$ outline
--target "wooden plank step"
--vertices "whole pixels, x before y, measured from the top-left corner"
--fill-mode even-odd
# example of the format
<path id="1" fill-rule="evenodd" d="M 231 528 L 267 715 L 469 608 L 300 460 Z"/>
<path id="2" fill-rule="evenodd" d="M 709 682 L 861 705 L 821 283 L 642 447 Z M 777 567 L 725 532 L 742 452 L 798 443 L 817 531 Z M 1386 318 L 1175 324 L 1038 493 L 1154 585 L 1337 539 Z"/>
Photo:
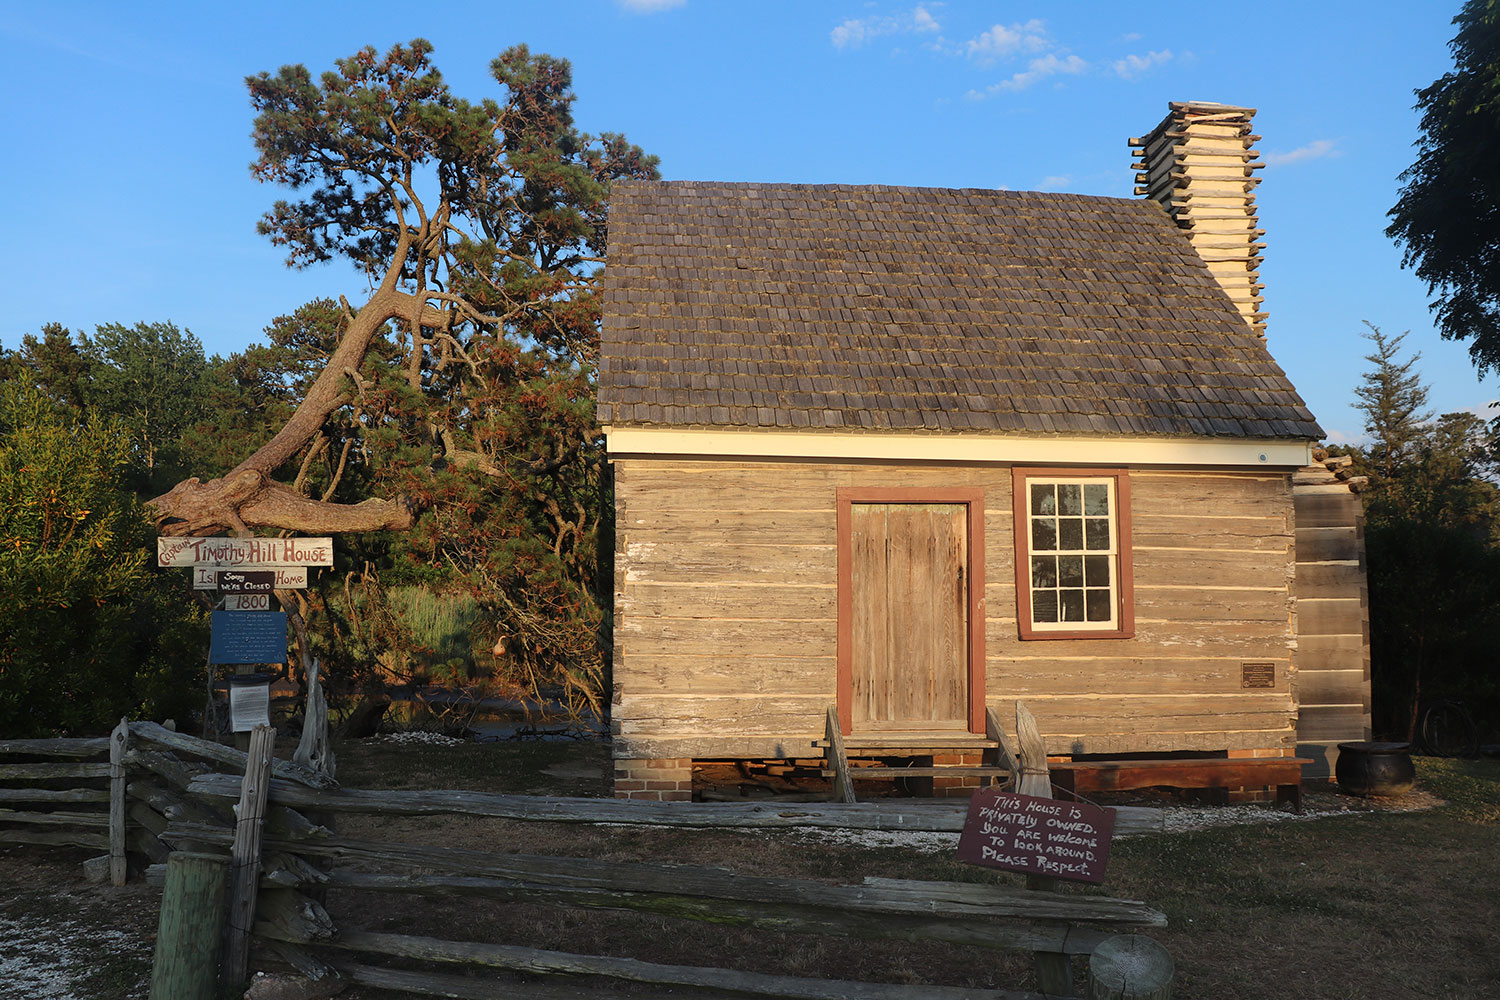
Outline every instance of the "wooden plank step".
<path id="1" fill-rule="evenodd" d="M 971 733 L 891 733 L 887 734 L 855 734 L 843 737 L 843 747 L 846 753 L 851 755 L 856 751 L 867 753 L 878 750 L 886 750 L 908 754 L 915 754 L 921 751 L 934 751 L 953 750 L 980 751 L 999 747 L 998 741 Z M 812 741 L 812 746 L 825 750 L 829 744 L 826 739 Z"/>
<path id="2" fill-rule="evenodd" d="M 1005 767 L 974 765 L 955 765 L 945 766 L 932 766 L 890 767 L 885 766 L 851 767 L 848 774 L 851 779 L 872 778 L 923 777 L 942 776 L 955 777 L 978 776 L 999 777 L 1008 776 L 1011 772 Z M 834 771 L 830 769 L 823 769 L 822 777 L 834 777 Z"/>

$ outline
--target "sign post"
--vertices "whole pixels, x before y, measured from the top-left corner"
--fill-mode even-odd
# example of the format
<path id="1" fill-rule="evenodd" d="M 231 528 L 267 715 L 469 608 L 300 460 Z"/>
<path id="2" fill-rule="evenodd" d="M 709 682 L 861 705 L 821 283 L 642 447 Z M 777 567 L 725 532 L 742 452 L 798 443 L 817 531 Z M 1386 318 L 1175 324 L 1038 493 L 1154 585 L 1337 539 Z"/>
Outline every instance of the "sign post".
<path id="1" fill-rule="evenodd" d="M 271 595 L 278 590 L 307 588 L 308 568 L 332 566 L 332 537 L 283 538 L 195 537 L 160 537 L 157 542 L 157 566 L 190 568 L 195 590 L 215 590 L 222 594 L 223 610 L 213 611 L 209 665 L 231 664 L 236 668 L 230 691 L 232 728 L 236 732 L 248 732 L 253 721 L 268 722 L 269 676 L 253 675 L 253 666 L 264 664 L 285 665 L 287 654 L 287 613 L 271 611 Z"/>

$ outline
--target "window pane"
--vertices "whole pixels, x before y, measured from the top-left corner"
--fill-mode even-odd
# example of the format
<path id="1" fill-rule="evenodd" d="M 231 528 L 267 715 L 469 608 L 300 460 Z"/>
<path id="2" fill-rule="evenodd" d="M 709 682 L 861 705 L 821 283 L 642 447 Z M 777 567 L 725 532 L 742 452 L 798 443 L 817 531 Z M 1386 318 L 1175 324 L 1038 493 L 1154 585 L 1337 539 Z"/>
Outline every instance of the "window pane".
<path id="1" fill-rule="evenodd" d="M 1063 587 L 1080 587 L 1084 586 L 1083 569 L 1083 556 L 1062 556 L 1058 558 L 1059 570 L 1059 585 Z"/>
<path id="2" fill-rule="evenodd" d="M 1110 559 L 1106 556 L 1085 556 L 1084 561 L 1085 584 L 1090 587 L 1108 587 L 1110 583 Z"/>
<path id="3" fill-rule="evenodd" d="M 1057 556 L 1032 557 L 1032 583 L 1034 587 L 1041 587 L 1052 588 L 1057 586 Z"/>
<path id="4" fill-rule="evenodd" d="M 1022 567 L 1031 598 L 1031 623 L 1044 633 L 1097 630 L 1105 633 L 1122 621 L 1120 565 L 1118 561 L 1130 542 L 1120 531 L 1113 483 L 1102 476 L 1079 475 L 1049 480 L 1039 476 L 1024 483 L 1029 535 L 1029 546 L 1017 554 L 1029 564 Z"/>

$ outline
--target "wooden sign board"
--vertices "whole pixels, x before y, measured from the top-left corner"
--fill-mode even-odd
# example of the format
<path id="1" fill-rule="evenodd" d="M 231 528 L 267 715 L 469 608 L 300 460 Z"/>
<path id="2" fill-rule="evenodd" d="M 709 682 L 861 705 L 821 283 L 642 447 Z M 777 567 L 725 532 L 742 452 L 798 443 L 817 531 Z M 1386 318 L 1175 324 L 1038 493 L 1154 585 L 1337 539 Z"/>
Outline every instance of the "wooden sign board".
<path id="1" fill-rule="evenodd" d="M 230 594 L 224 598 L 223 609 L 227 611 L 250 611 L 254 612 L 270 610 L 271 594 Z"/>
<path id="2" fill-rule="evenodd" d="M 227 594 L 270 594 L 275 587 L 276 575 L 275 570 L 217 570 L 217 590 Z"/>
<path id="3" fill-rule="evenodd" d="M 332 566 L 332 537 L 287 538 L 163 537 L 158 539 L 157 566 L 162 567 L 182 567 L 209 565 L 227 568 Z"/>
<path id="4" fill-rule="evenodd" d="M 959 861 L 1035 875 L 1095 883 L 1102 883 L 1114 821 L 1114 812 L 1087 804 L 1004 792 L 997 789 L 981 789 L 974 794 L 958 848 Z"/>
<path id="5" fill-rule="evenodd" d="M 216 610 L 212 612 L 210 662 L 217 664 L 269 664 L 285 662 L 287 653 L 286 612 L 244 612 Z"/>
<path id="6" fill-rule="evenodd" d="M 242 577 L 259 573 L 268 574 L 273 578 L 272 584 L 265 592 L 274 589 L 306 589 L 308 579 L 307 567 L 274 567 L 253 564 L 234 570 L 229 570 L 217 565 L 192 566 L 194 590 L 211 590 L 216 589 L 227 592 L 249 592 L 232 590 L 222 585 L 225 578 L 233 574 Z"/>

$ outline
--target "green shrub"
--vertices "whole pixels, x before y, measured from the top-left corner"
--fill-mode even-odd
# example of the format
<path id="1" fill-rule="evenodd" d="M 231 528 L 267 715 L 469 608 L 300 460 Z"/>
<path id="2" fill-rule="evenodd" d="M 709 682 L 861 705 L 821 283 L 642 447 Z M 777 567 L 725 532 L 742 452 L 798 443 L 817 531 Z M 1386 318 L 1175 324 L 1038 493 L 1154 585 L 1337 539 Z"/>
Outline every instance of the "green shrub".
<path id="1" fill-rule="evenodd" d="M 129 462 L 129 443 L 114 421 L 59 408 L 26 380 L 13 378 L 0 385 L 0 637 L 0 733 L 15 737 L 53 732 L 102 733 L 125 715 L 181 716 L 200 693 L 195 679 L 203 661 L 204 617 L 180 582 L 152 569 L 154 538 L 139 501 L 120 484 Z"/>

